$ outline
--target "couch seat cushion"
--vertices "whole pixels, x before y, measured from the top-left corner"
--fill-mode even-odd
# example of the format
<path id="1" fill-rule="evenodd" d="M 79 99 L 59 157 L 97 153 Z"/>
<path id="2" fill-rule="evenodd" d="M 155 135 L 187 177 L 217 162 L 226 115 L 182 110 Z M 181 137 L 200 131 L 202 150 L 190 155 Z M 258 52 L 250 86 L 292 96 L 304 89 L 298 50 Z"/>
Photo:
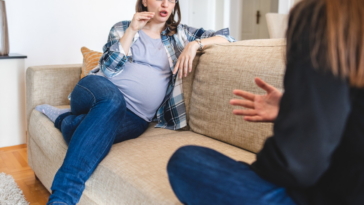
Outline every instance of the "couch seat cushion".
<path id="1" fill-rule="evenodd" d="M 255 154 L 199 134 L 188 131 L 173 131 L 153 127 L 155 123 L 151 123 L 150 127 L 143 135 L 138 138 L 113 145 L 111 151 L 100 164 L 87 182 L 86 187 L 85 194 L 94 201 L 109 205 L 118 204 L 180 204 L 170 187 L 166 170 L 167 163 L 171 155 L 180 147 L 186 145 L 196 145 L 209 147 L 235 159 L 251 163 L 255 160 Z M 30 135 L 35 142 L 49 159 L 60 166 L 63 162 L 67 147 L 60 132 L 56 129 L 51 121 L 40 112 L 33 110 L 30 121 L 29 129 Z M 44 174 L 55 175 L 56 170 L 44 170 Z M 35 173 L 39 175 L 43 173 Z"/>

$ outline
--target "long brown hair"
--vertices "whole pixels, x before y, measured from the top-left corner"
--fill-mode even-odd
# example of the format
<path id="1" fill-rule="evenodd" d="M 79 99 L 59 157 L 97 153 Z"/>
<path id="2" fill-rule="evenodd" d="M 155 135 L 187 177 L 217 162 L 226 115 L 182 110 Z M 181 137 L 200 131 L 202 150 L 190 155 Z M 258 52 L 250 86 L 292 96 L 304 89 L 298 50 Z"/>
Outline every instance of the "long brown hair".
<path id="1" fill-rule="evenodd" d="M 296 31 L 298 30 L 302 31 L 304 27 L 302 23 L 304 19 L 310 19 L 311 28 L 309 36 L 310 40 L 311 58 L 312 62 L 315 67 L 325 67 L 330 69 L 333 74 L 349 80 L 351 86 L 355 87 L 364 88 L 364 0 L 303 0 L 290 11 L 290 27 L 287 32 L 287 53 L 294 44 L 300 43 Z"/>
<path id="2" fill-rule="evenodd" d="M 181 13 L 179 4 L 179 0 L 176 4 L 174 9 L 172 13 L 166 23 L 166 28 L 168 28 L 168 30 L 167 35 L 171 36 L 177 33 L 177 27 L 180 23 L 181 19 Z M 144 7 L 143 2 L 143 0 L 137 0 L 136 7 L 136 12 L 141 12 L 148 11 L 147 7 Z M 176 22 L 175 18 L 176 14 L 178 18 Z"/>

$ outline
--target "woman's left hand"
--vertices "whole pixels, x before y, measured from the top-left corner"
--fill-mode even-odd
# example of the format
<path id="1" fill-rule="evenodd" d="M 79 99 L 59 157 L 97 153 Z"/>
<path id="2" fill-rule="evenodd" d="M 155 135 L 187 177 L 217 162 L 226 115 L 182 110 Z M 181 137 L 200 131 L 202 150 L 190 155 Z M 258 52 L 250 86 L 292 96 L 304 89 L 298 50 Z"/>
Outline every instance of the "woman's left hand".
<path id="1" fill-rule="evenodd" d="M 191 72 L 192 70 L 192 64 L 194 59 L 196 55 L 196 53 L 199 47 L 198 43 L 194 41 L 192 41 L 185 47 L 183 51 L 179 57 L 177 62 L 173 71 L 173 74 L 177 73 L 178 70 L 180 70 L 179 73 L 179 77 L 182 78 L 184 74 L 185 77 L 187 77 L 188 72 Z"/>
<path id="2" fill-rule="evenodd" d="M 255 78 L 255 83 L 261 88 L 265 90 L 268 93 L 264 95 L 259 95 L 251 93 L 246 91 L 240 90 L 234 90 L 234 94 L 241 97 L 245 98 L 245 100 L 234 99 L 230 101 L 230 105 L 241 106 L 249 109 L 241 110 L 236 109 L 232 112 L 236 115 L 245 115 L 244 120 L 251 122 L 274 122 L 278 115 L 280 107 L 279 106 L 283 94 L 279 90 L 273 86 L 267 83 L 259 78 Z"/>

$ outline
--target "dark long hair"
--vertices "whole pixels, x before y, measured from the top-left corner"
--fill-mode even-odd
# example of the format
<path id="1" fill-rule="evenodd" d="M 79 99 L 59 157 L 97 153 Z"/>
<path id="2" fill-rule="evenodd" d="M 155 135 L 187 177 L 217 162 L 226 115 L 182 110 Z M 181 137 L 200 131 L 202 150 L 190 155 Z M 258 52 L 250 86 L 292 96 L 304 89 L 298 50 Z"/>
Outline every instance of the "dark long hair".
<path id="1" fill-rule="evenodd" d="M 179 2 L 177 2 L 173 11 L 166 23 L 166 28 L 168 28 L 168 30 L 167 35 L 171 36 L 177 33 L 177 27 L 180 23 L 181 19 L 181 13 L 180 9 Z M 136 7 L 136 12 L 141 12 L 148 11 L 146 6 L 145 8 L 144 6 L 142 0 L 137 0 Z M 178 18 L 176 22 L 175 18 L 176 14 Z"/>
<path id="2" fill-rule="evenodd" d="M 364 0 L 303 0 L 290 11 L 290 27 L 287 32 L 287 53 L 293 45 L 301 43 L 296 31 L 302 31 L 305 26 L 304 24 L 310 23 L 310 50 L 312 63 L 316 67 L 324 67 L 328 68 L 336 75 L 349 80 L 351 86 L 355 87 L 364 88 Z M 305 19 L 312 19 L 307 23 Z"/>

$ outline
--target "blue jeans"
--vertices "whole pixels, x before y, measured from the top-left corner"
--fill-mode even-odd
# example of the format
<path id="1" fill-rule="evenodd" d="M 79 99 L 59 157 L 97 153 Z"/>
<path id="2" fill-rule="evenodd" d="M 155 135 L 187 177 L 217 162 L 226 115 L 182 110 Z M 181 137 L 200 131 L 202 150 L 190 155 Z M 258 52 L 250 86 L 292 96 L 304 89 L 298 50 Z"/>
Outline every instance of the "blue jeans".
<path id="1" fill-rule="evenodd" d="M 167 168 L 170 183 L 174 192 L 181 202 L 187 205 L 211 205 L 215 204 L 220 205 L 231 205 L 235 204 L 244 205 L 296 205 L 287 193 L 285 188 L 280 187 L 265 180 L 260 177 L 252 170 L 248 164 L 236 161 L 218 152 L 208 148 L 193 146 L 186 146 L 179 149 L 174 153 L 169 162 Z"/>
<path id="2" fill-rule="evenodd" d="M 66 113 L 59 116 L 55 122 L 55 126 L 60 130 L 68 146 L 68 149 L 64 161 L 62 165 L 56 174 L 51 188 L 52 192 L 48 204 L 63 204 L 72 205 L 78 203 L 79 200 L 85 187 L 85 183 L 101 161 L 108 153 L 111 148 L 112 144 L 135 138 L 141 135 L 147 128 L 149 123 L 133 113 L 126 108 L 126 103 L 123 95 L 114 84 L 105 78 L 100 76 L 86 76 L 76 85 L 71 95 L 71 113 Z"/>

